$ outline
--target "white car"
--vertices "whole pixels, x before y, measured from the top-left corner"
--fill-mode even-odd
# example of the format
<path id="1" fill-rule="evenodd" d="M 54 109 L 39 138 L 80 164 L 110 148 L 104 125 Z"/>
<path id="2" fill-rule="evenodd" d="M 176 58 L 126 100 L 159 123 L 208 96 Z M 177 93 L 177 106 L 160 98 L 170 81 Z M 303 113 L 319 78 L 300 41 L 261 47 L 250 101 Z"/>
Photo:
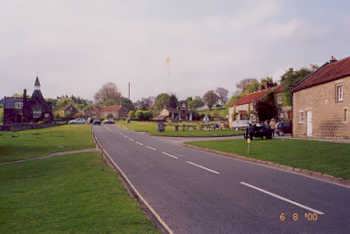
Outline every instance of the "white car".
<path id="1" fill-rule="evenodd" d="M 85 124 L 86 122 L 87 121 L 83 118 L 79 118 L 71 120 L 67 123 L 70 124 Z"/>

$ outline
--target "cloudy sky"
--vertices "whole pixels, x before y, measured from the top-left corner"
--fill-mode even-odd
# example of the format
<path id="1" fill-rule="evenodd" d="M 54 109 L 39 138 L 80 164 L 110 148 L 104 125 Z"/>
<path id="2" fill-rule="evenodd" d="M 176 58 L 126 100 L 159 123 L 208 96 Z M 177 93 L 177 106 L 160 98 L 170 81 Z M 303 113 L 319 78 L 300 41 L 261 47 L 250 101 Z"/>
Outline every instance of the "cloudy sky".
<path id="1" fill-rule="evenodd" d="M 172 92 L 180 97 L 201 95 L 207 90 L 221 86 L 233 91 L 238 80 L 245 78 L 259 78 L 271 74 L 277 81 L 280 74 L 289 67 L 298 67 L 311 64 L 322 64 L 333 55 L 339 58 L 350 56 L 350 17 L 348 13 L 350 1 L 282 0 L 247 1 L 221 0 L 73 0 L 2 0 L 0 10 L 0 96 L 11 95 L 27 87 L 30 92 L 37 72 L 41 80 L 43 93 L 48 98 L 63 94 L 73 94 L 88 98 L 92 98 L 97 89 L 105 82 L 115 82 L 125 96 L 127 93 L 127 82 L 132 82 L 132 100 L 145 96 L 155 95 L 161 92 Z M 165 61 L 168 56 L 171 58 L 169 68 Z"/>

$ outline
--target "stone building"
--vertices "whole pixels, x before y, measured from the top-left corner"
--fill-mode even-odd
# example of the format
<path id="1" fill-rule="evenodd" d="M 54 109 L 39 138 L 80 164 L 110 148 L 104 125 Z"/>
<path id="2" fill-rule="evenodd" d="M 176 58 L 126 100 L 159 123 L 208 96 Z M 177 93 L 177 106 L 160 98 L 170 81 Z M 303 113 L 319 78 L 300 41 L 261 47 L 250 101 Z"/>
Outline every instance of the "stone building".
<path id="1" fill-rule="evenodd" d="M 293 89 L 293 135 L 297 137 L 335 138 L 350 138 L 350 122 L 349 118 L 350 104 L 350 57 L 338 61 L 333 56 L 330 61 L 326 63 L 313 73 L 308 76 Z"/>
<path id="2" fill-rule="evenodd" d="M 4 125 L 9 125 L 25 123 L 30 123 L 42 121 L 49 122 L 53 121 L 52 107 L 51 103 L 47 102 L 44 98 L 41 92 L 40 87 L 40 82 L 37 76 L 34 85 L 34 90 L 31 97 L 27 97 L 27 92 L 25 89 L 22 97 L 4 97 Z"/>

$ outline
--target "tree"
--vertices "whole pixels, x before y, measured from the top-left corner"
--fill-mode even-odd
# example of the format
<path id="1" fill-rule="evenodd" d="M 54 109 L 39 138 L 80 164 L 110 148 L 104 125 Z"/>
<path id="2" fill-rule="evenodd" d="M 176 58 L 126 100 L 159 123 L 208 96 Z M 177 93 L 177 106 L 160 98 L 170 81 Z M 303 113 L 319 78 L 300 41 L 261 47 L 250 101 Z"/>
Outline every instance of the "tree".
<path id="1" fill-rule="evenodd" d="M 271 92 L 262 99 L 256 103 L 255 109 L 257 113 L 259 120 L 259 121 L 263 121 L 273 119 L 271 118 L 276 118 L 278 113 L 278 109 L 275 102 L 273 92 Z"/>
<path id="2" fill-rule="evenodd" d="M 242 92 L 245 90 L 246 90 L 247 86 L 251 85 L 253 83 L 258 83 L 258 80 L 254 78 L 247 78 L 242 80 L 236 84 L 236 88 Z"/>
<path id="3" fill-rule="evenodd" d="M 226 104 L 226 108 L 227 106 L 228 108 L 233 106 L 233 105 L 240 97 L 240 95 L 235 95 L 231 96 L 231 97 Z"/>
<path id="4" fill-rule="evenodd" d="M 266 77 L 261 79 L 260 84 L 260 89 L 266 89 L 271 88 L 277 86 L 277 83 L 273 81 L 272 77 L 268 76 Z"/>
<path id="5" fill-rule="evenodd" d="M 135 107 L 131 100 L 127 98 L 123 97 L 121 97 L 121 106 L 122 106 L 128 111 L 135 110 Z"/>
<path id="6" fill-rule="evenodd" d="M 202 100 L 199 96 L 194 97 L 196 98 L 188 97 L 186 100 L 187 105 L 189 109 L 194 110 L 200 107 L 204 106 L 204 104 Z"/>
<path id="7" fill-rule="evenodd" d="M 165 93 L 162 93 L 158 95 L 155 100 L 154 109 L 157 111 L 159 111 L 166 107 L 170 106 L 169 105 L 170 96 L 169 95 Z"/>
<path id="8" fill-rule="evenodd" d="M 228 99 L 228 95 L 229 91 L 227 89 L 220 87 L 219 86 L 216 90 L 216 94 L 219 96 L 219 100 L 224 104 L 226 103 Z"/>
<path id="9" fill-rule="evenodd" d="M 178 101 L 177 97 L 173 94 L 169 97 L 169 105 L 167 105 L 171 108 L 172 108 L 176 109 L 178 105 Z"/>
<path id="10" fill-rule="evenodd" d="M 211 90 L 209 91 L 208 91 L 204 94 L 203 99 L 204 103 L 207 105 L 210 110 L 211 110 L 212 107 L 218 102 L 219 98 L 217 94 L 212 90 Z"/>
<path id="11" fill-rule="evenodd" d="M 290 106 L 292 103 L 292 88 L 294 87 L 302 80 L 314 71 L 312 70 L 317 68 L 316 67 L 315 65 L 313 69 L 312 69 L 304 68 L 298 69 L 300 70 L 294 70 L 293 68 L 289 68 L 281 77 L 281 83 L 287 94 L 287 102 Z"/>
<path id="12" fill-rule="evenodd" d="M 115 83 L 110 82 L 105 84 L 98 90 L 94 97 L 96 103 L 100 105 L 109 105 L 120 104 L 121 98 L 122 97 Z"/>
<path id="13" fill-rule="evenodd" d="M 140 100 L 136 101 L 135 106 L 137 109 L 146 110 L 150 109 L 153 106 L 155 99 L 154 97 L 146 97 L 148 98 L 143 98 Z"/>

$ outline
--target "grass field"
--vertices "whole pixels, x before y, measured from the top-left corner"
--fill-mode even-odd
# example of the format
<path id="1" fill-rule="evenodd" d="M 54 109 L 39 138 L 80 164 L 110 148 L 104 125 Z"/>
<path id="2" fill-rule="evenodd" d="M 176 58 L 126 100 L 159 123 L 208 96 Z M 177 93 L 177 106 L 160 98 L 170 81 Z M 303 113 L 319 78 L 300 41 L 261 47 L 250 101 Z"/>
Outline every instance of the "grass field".
<path id="1" fill-rule="evenodd" d="M 127 193 L 113 171 L 104 164 L 100 156 L 95 153 L 85 153 L 85 154 L 65 156 L 37 161 L 32 161 L 14 165 L 0 166 L 0 233 L 159 233 L 153 225 L 145 216 L 135 201 Z"/>
<path id="2" fill-rule="evenodd" d="M 262 160 L 269 161 L 298 168 L 307 169 L 324 173 L 346 179 L 350 179 L 350 144 L 342 144 L 316 141 L 296 140 L 282 140 L 276 139 L 274 140 L 256 140 L 252 141 L 249 155 L 248 152 L 247 143 L 243 140 L 232 140 L 197 142 L 189 142 L 188 144 L 220 151 L 237 154 Z"/>
<path id="3" fill-rule="evenodd" d="M 210 131 L 204 130 L 187 130 L 183 131 L 180 127 L 179 131 L 175 131 L 173 126 L 167 126 L 164 132 L 158 132 L 157 129 L 156 122 L 138 121 L 130 121 L 132 122 L 128 123 L 125 121 L 118 121 L 117 124 L 118 126 L 130 129 L 131 130 L 139 132 L 147 132 L 152 135 L 159 136 L 185 137 L 198 137 L 223 136 L 227 136 L 242 135 L 243 133 L 239 131 L 230 130 L 230 129 Z M 196 124 L 192 122 L 191 124 Z"/>
<path id="4" fill-rule="evenodd" d="M 80 153 L 82 154 L 69 155 L 34 161 L 30 161 L 5 165 L 0 165 L 0 233 L 159 233 L 159 231 L 145 215 L 135 200 L 129 196 L 115 172 L 104 163 L 99 153 Z M 92 139 L 90 126 L 62 126 L 52 128 L 11 133 L 0 133 L 1 162 L 42 155 L 51 152 L 85 148 L 94 146 Z"/>
<path id="5" fill-rule="evenodd" d="M 214 117 L 218 116 L 224 118 L 226 118 L 228 114 L 228 108 L 218 108 L 220 109 L 216 109 L 208 110 L 198 111 L 199 114 L 206 114 L 212 116 L 210 117 Z"/>
<path id="6" fill-rule="evenodd" d="M 4 162 L 41 156 L 46 155 L 49 153 L 56 152 L 81 149 L 95 147 L 91 135 L 91 130 L 90 126 L 84 125 L 67 125 L 63 126 L 42 129 L 21 131 L 17 132 L 0 132 L 0 162 Z"/>

